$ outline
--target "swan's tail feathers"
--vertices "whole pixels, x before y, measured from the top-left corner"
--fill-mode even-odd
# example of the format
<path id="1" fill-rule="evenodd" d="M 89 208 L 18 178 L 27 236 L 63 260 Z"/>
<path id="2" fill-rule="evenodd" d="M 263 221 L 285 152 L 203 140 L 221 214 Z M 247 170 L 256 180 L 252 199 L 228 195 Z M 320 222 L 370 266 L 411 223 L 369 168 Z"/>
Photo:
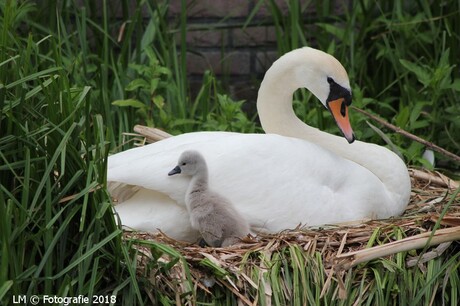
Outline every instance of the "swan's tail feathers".
<path id="1" fill-rule="evenodd" d="M 135 127 L 134 125 L 134 131 L 145 137 L 148 143 L 152 143 L 155 142 L 171 137 L 172 135 L 162 130 L 155 128 L 140 125 L 136 125 Z"/>
<path id="2" fill-rule="evenodd" d="M 115 188 L 116 193 L 111 196 L 119 195 L 121 200 L 114 208 L 118 217 L 120 218 L 123 228 L 127 228 L 154 233 L 160 230 L 170 237 L 189 242 L 196 242 L 200 233 L 191 227 L 189 214 L 185 206 L 180 205 L 168 196 L 162 193 L 157 191 L 139 187 L 135 192 L 130 185 L 124 185 L 132 188 L 131 191 L 127 191 L 123 188 Z M 133 195 L 126 199 L 122 199 L 131 194 Z"/>
<path id="3" fill-rule="evenodd" d="M 140 190 L 140 186 L 131 185 L 123 183 L 117 182 L 108 182 L 107 188 L 112 198 L 113 204 L 116 205 L 120 203 L 122 203 L 131 198 Z"/>

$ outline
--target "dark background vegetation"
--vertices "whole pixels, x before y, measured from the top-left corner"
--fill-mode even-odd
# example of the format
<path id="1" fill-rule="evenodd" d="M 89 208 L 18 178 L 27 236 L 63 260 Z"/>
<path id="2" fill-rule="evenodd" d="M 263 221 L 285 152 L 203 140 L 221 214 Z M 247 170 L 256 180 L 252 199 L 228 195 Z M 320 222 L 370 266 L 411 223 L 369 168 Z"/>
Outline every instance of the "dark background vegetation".
<path id="1" fill-rule="evenodd" d="M 149 300 L 143 293 L 150 281 L 136 278 L 135 251 L 121 239 L 121 230 L 115 225 L 109 196 L 105 190 L 106 159 L 109 153 L 132 147 L 132 143 L 123 143 L 123 132 L 128 132 L 138 123 L 158 127 L 174 134 L 202 130 L 224 130 L 240 132 L 262 132 L 253 111 L 255 93 L 263 71 L 274 58 L 298 47 L 309 45 L 331 53 L 341 61 L 348 71 L 352 86 L 355 106 L 365 109 L 408 131 L 458 154 L 460 150 L 460 77 L 459 73 L 460 17 L 459 1 L 348 1 L 344 7 L 333 1 L 250 1 L 245 14 L 237 17 L 212 17 L 204 24 L 186 14 L 201 2 L 168 1 L 15 1 L 0 1 L 0 300 L 8 304 L 16 294 L 45 294 L 67 296 L 102 294 L 116 294 L 120 303 L 129 305 Z M 295 109 L 302 120 L 329 132 L 338 133 L 327 111 L 307 91 L 299 90 L 295 96 Z M 411 165 L 427 165 L 421 158 L 423 146 L 374 123 Z M 193 45 L 190 36 L 201 31 L 203 35 L 236 35 L 236 29 L 249 34 L 248 45 L 229 44 L 228 38 L 215 47 Z M 368 118 L 354 112 L 351 119 L 359 140 L 385 144 L 385 140 L 367 122 Z M 247 52 L 250 67 L 245 74 L 232 74 L 231 68 L 240 57 L 232 57 L 233 52 Z M 207 58 L 212 51 L 218 68 L 206 59 L 214 69 L 201 73 L 192 64 Z M 454 172 L 459 166 L 438 155 L 438 164 Z M 251 36 L 265 35 L 261 46 L 251 45 Z"/>

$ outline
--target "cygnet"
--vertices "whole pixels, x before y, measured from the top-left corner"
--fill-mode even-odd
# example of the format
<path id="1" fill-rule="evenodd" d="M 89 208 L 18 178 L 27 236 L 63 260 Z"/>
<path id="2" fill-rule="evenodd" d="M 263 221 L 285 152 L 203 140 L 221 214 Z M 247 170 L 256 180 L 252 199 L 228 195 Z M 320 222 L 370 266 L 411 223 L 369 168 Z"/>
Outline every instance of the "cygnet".
<path id="1" fill-rule="evenodd" d="M 190 219 L 192 227 L 200 232 L 204 240 L 208 245 L 213 247 L 228 246 L 236 243 L 250 232 L 248 223 L 233 206 L 230 201 L 218 194 L 210 190 L 208 186 L 208 170 L 206 162 L 204 158 L 199 152 L 190 150 L 182 153 L 176 167 L 168 173 L 169 176 L 180 174 L 191 176 L 191 180 L 185 196 L 185 202 L 190 215 Z"/>

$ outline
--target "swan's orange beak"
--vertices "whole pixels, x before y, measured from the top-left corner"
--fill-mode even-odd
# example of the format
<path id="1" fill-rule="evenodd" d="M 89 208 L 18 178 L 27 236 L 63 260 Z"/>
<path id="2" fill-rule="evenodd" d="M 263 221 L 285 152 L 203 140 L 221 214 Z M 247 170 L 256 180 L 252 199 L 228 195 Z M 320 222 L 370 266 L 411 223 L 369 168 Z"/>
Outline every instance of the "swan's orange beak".
<path id="1" fill-rule="evenodd" d="M 348 106 L 344 98 L 340 98 L 335 100 L 329 101 L 327 102 L 327 106 L 334 118 L 338 126 L 342 133 L 349 143 L 352 143 L 355 139 L 353 131 L 350 124 L 348 113 Z"/>

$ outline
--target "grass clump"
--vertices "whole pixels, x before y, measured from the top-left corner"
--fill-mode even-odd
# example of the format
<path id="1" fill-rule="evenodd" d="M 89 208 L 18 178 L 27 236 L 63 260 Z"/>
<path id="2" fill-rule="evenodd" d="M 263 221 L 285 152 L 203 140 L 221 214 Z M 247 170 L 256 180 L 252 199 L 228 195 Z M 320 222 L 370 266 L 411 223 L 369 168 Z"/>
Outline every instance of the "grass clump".
<path id="1" fill-rule="evenodd" d="M 186 73 L 187 27 L 185 4 L 176 23 L 167 22 L 168 2 L 141 1 L 133 5 L 127 0 L 114 3 L 106 1 L 42 1 L 38 4 L 8 0 L 0 3 L 0 302 L 10 304 L 13 296 L 24 295 L 90 296 L 95 295 L 115 296 L 118 304 L 185 304 L 202 303 L 232 305 L 256 302 L 263 305 L 312 304 L 388 304 L 455 305 L 459 297 L 458 246 L 454 243 L 440 256 L 412 267 L 407 267 L 406 260 L 416 258 L 426 251 L 410 251 L 373 261 L 337 274 L 332 274 L 327 251 L 347 240 L 349 250 L 371 246 L 430 230 L 434 227 L 432 217 L 440 214 L 439 207 L 448 192 L 426 196 L 423 200 L 425 216 L 411 210 L 409 218 L 367 224 L 366 233 L 348 228 L 321 229 L 268 236 L 244 249 L 205 250 L 171 241 L 162 236 L 124 237 L 115 223 L 110 198 L 105 189 L 106 162 L 108 153 L 131 147 L 123 143 L 122 135 L 138 123 L 162 128 L 174 134 L 198 130 L 261 131 L 256 123 L 242 111 L 242 101 L 235 101 L 223 91 L 218 81 L 210 71 L 205 73 L 198 93 L 192 99 Z M 457 2 L 398 1 L 381 3 L 371 0 L 355 2 L 336 17 L 331 2 L 315 1 L 308 3 L 319 8 L 316 18 L 304 20 L 308 5 L 289 0 L 288 16 L 283 15 L 276 1 L 267 1 L 277 33 L 279 53 L 313 43 L 338 57 L 350 73 L 356 105 L 380 114 L 399 126 L 458 153 L 458 103 L 459 79 L 457 63 L 459 23 Z M 336 131 L 322 105 L 307 109 L 302 102 L 311 95 L 300 90 L 295 105 L 302 119 L 325 130 Z M 423 147 L 391 133 L 388 138 L 399 147 L 408 161 L 417 162 Z M 360 139 L 375 142 L 381 139 L 360 115 L 354 114 L 352 120 Z M 445 219 L 458 223 L 458 212 L 453 211 Z M 420 186 L 415 186 L 416 197 L 425 196 Z M 449 194 L 455 210 L 459 202 Z M 253 17 L 263 2 L 256 2 Z M 312 25 L 317 31 L 306 31 Z"/>
<path id="2" fill-rule="evenodd" d="M 131 261 L 128 252 L 121 239 L 121 231 L 115 224 L 109 196 L 105 190 L 106 160 L 109 149 L 105 131 L 106 122 L 93 103 L 91 86 L 72 86 L 69 67 L 63 58 L 62 41 L 57 37 L 30 34 L 24 38 L 20 33 L 20 25 L 35 12 L 35 7 L 27 3 L 18 4 L 12 0 L 1 6 L 0 61 L 0 240 L 0 300 L 6 304 L 12 303 L 14 296 L 48 295 L 53 296 L 103 295 L 121 297 L 127 303 L 142 300 L 136 280 L 125 263 Z"/>

